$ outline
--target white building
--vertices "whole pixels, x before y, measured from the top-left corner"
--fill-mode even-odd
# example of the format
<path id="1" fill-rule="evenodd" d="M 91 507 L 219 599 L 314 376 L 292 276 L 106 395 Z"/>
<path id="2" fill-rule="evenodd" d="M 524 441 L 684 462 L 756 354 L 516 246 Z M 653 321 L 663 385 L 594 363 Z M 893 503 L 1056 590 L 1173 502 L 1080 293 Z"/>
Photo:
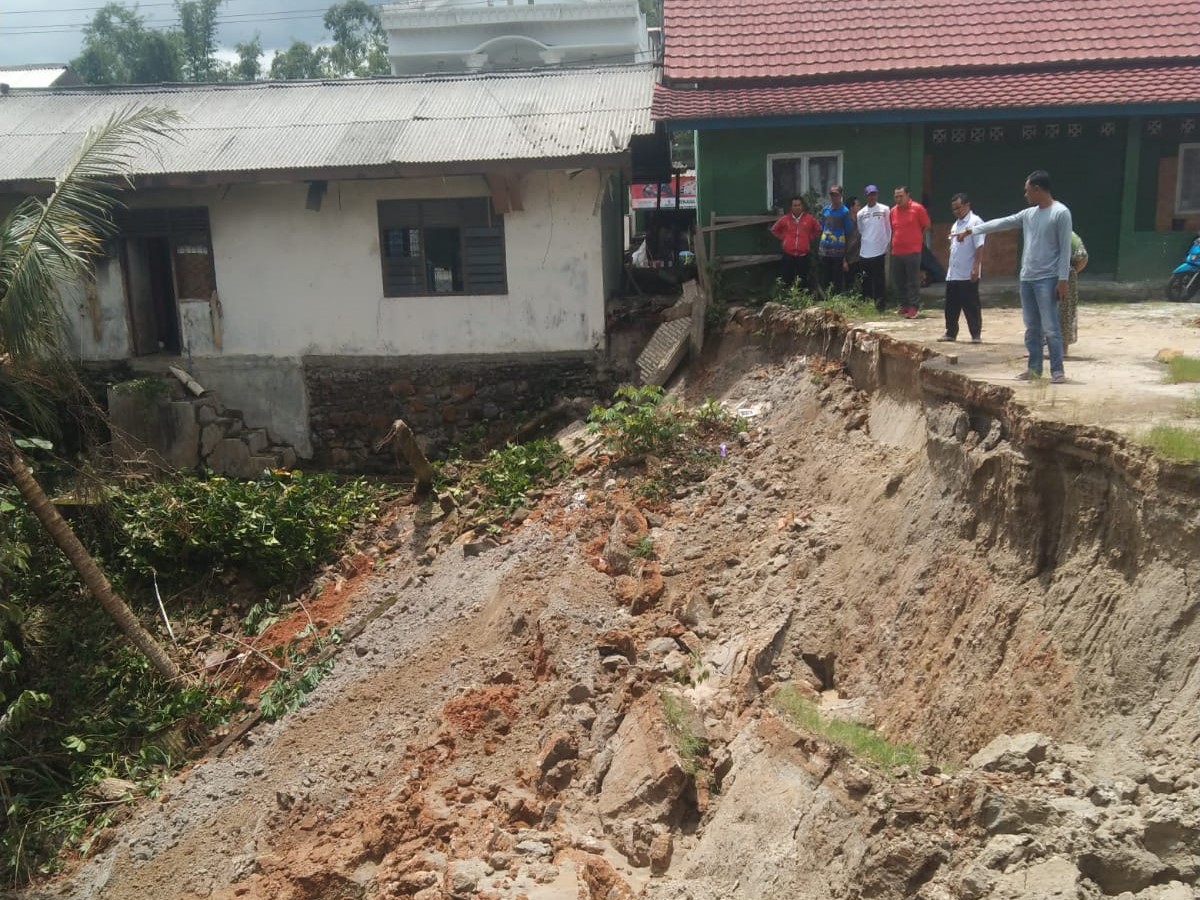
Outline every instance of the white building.
<path id="1" fill-rule="evenodd" d="M 426 78 L 13 92 L 0 98 L 0 213 L 24 194 L 47 191 L 90 127 L 132 104 L 175 109 L 184 117 L 174 138 L 133 160 L 134 182 L 110 256 L 97 264 L 95 288 L 66 297 L 72 353 L 91 365 L 140 358 L 182 364 L 225 402 L 308 458 L 360 452 L 371 431 L 401 416 L 428 434 L 457 423 L 494 419 L 526 391 L 543 391 L 594 367 L 605 349 L 605 300 L 619 278 L 623 246 L 619 202 L 628 180 L 630 145 L 654 133 L 649 111 L 656 71 L 643 66 Z"/>
<path id="2" fill-rule="evenodd" d="M 651 62 L 653 57 L 644 16 L 635 0 L 432 0 L 410 2 L 385 4 L 380 7 L 381 21 L 388 34 L 389 56 L 394 74 L 506 70 L 573 64 Z"/>

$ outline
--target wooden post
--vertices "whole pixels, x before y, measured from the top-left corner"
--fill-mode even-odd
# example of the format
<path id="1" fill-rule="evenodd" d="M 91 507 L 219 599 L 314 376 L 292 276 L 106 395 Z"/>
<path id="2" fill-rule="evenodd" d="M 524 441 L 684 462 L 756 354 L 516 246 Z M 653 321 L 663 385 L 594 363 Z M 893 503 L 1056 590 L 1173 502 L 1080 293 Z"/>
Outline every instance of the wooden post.
<path id="1" fill-rule="evenodd" d="M 416 476 L 416 495 L 424 495 L 430 490 L 434 474 L 432 467 L 418 445 L 410 428 L 402 419 L 396 419 L 393 423 L 389 433 L 375 445 L 375 451 L 379 452 L 390 443 L 398 461 L 403 456 Z"/>

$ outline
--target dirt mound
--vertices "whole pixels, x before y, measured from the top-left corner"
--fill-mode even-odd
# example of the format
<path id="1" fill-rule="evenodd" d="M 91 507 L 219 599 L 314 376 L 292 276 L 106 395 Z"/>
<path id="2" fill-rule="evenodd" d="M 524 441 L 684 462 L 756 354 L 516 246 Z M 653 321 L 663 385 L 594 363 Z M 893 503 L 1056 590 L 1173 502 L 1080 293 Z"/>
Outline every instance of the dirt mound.
<path id="1" fill-rule="evenodd" d="M 584 466 L 499 546 L 463 552 L 410 510 L 395 531 L 429 537 L 403 546 L 361 578 L 350 621 L 388 600 L 387 608 L 349 645 L 306 709 L 258 732 L 230 756 L 200 764 L 134 818 L 102 855 L 27 897 L 403 898 L 741 900 L 772 898 L 1194 897 L 1200 877 L 1200 786 L 1194 773 L 1200 741 L 1197 476 L 1098 430 L 1030 420 L 1008 390 L 926 369 L 923 348 L 770 310 L 732 325 L 710 367 L 692 373 L 689 394 L 721 396 L 752 423 L 711 477 L 655 505 L 638 501 L 625 473 Z M 913 767 L 870 762 L 864 751 L 797 718 L 795 708 L 820 710 L 819 719 L 873 727 L 887 749 L 906 742 L 926 751 Z"/>

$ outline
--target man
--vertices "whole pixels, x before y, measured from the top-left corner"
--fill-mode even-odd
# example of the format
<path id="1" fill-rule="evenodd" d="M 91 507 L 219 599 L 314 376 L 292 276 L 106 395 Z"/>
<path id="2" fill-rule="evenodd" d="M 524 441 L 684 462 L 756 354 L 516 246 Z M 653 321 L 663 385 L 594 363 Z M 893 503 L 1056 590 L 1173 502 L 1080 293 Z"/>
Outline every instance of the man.
<path id="1" fill-rule="evenodd" d="M 894 190 L 894 204 L 889 214 L 892 236 L 891 244 L 893 281 L 897 288 L 900 304 L 899 313 L 908 319 L 916 318 L 919 306 L 920 264 L 925 232 L 930 226 L 930 218 L 923 205 L 911 199 L 908 187 L 901 185 Z"/>
<path id="2" fill-rule="evenodd" d="M 973 234 L 986 234 L 999 231 L 1022 229 L 1023 245 L 1020 275 L 1020 290 L 1028 363 L 1026 371 L 1017 375 L 1017 379 L 1025 381 L 1042 378 L 1043 368 L 1043 342 L 1049 349 L 1051 382 L 1059 385 L 1066 381 L 1063 365 L 1063 342 L 1059 324 L 1058 304 L 1067 294 L 1071 252 L 1072 217 L 1068 208 L 1053 198 L 1049 173 L 1039 169 L 1029 175 L 1024 184 L 1024 195 L 1029 206 L 1018 213 L 964 229 L 956 234 L 956 240 L 961 241 Z"/>
<path id="3" fill-rule="evenodd" d="M 863 276 L 862 289 L 864 297 L 873 300 L 877 311 L 882 312 L 886 306 L 885 265 L 886 255 L 891 241 L 890 208 L 878 202 L 878 187 L 872 184 L 867 186 L 864 192 L 866 203 L 857 213 L 857 227 L 861 236 L 860 251 L 860 270 Z"/>
<path id="4" fill-rule="evenodd" d="M 857 196 L 852 196 L 844 200 L 852 219 L 856 223 L 856 227 L 847 240 L 843 266 L 846 289 L 852 292 L 860 292 L 861 274 L 861 233 L 857 227 L 857 215 L 860 209 L 860 204 Z"/>
<path id="5" fill-rule="evenodd" d="M 846 275 L 844 264 L 847 241 L 855 229 L 854 218 L 843 202 L 843 191 L 841 185 L 831 185 L 829 192 L 829 202 L 823 208 L 821 214 L 821 230 L 818 249 L 822 287 L 829 293 L 840 293 L 845 291 Z"/>
<path id="6" fill-rule="evenodd" d="M 965 317 L 972 343 L 981 343 L 981 306 L 979 289 L 985 242 L 984 235 L 975 233 L 970 240 L 960 241 L 956 238 L 958 232 L 983 224 L 982 219 L 972 211 L 969 197 L 962 192 L 952 195 L 950 206 L 955 219 L 950 229 L 950 249 L 946 280 L 945 305 L 945 333 L 937 340 L 950 342 L 957 341 L 959 313 Z"/>
<path id="7" fill-rule="evenodd" d="M 807 210 L 807 205 L 803 198 L 796 196 L 790 200 L 790 212 L 775 222 L 771 229 L 772 234 L 781 241 L 781 278 L 786 289 L 798 282 L 801 288 L 807 290 L 809 286 L 809 262 L 812 242 L 817 239 L 821 231 L 819 223 Z"/>

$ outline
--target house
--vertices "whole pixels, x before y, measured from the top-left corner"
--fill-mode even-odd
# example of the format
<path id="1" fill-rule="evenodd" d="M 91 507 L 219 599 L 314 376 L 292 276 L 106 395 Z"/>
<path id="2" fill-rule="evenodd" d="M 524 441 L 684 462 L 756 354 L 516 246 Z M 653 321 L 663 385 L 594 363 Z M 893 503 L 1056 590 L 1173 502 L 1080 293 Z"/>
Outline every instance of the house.
<path id="1" fill-rule="evenodd" d="M 82 80 L 76 72 L 65 64 L 27 64 L 14 66 L 0 66 L 0 90 L 61 87 L 81 85 Z"/>
<path id="2" fill-rule="evenodd" d="M 384 3 L 378 10 L 388 38 L 388 54 L 393 74 L 521 69 L 545 66 L 650 62 L 654 60 L 645 19 L 637 0 L 485 0 L 421 0 L 415 3 Z"/>
<path id="3" fill-rule="evenodd" d="M 654 116 L 673 130 L 695 129 L 699 217 L 760 214 L 781 208 L 792 193 L 825 193 L 830 183 L 844 182 L 850 196 L 875 182 L 889 204 L 893 187 L 903 184 L 927 203 L 934 221 L 932 248 L 945 259 L 950 195 L 965 190 L 985 218 L 1011 213 L 1023 206 L 1021 186 L 1029 171 L 1046 168 L 1052 175 L 1055 196 L 1067 203 L 1091 254 L 1088 275 L 1126 280 L 1166 279 L 1200 220 L 1200 0 L 1130 3 L 1125 0 L 986 0 L 968 5 L 925 0 L 841 0 L 837 3 L 798 4 L 779 0 L 664 0 L 664 72 L 654 100 Z M 1017 238 L 1010 234 L 990 237 L 989 273 L 1016 276 Z M 722 233 L 718 253 L 748 253 L 768 249 L 761 235 Z"/>
<path id="4" fill-rule="evenodd" d="M 183 118 L 172 138 L 132 159 L 136 191 L 125 195 L 108 257 L 97 262 L 95 285 L 66 296 L 70 349 L 85 365 L 174 363 L 303 457 L 350 468 L 363 464 L 371 446 L 399 416 L 435 443 L 460 426 L 488 426 L 518 406 L 530 407 L 558 391 L 584 393 L 604 374 L 605 301 L 617 284 L 624 252 L 621 210 L 635 156 L 665 147 L 649 117 L 655 68 L 631 66 L 418 78 L 13 92 L 0 98 L 0 210 L 28 192 L 43 191 L 76 151 L 87 128 L 132 105 L 175 109 Z"/>

